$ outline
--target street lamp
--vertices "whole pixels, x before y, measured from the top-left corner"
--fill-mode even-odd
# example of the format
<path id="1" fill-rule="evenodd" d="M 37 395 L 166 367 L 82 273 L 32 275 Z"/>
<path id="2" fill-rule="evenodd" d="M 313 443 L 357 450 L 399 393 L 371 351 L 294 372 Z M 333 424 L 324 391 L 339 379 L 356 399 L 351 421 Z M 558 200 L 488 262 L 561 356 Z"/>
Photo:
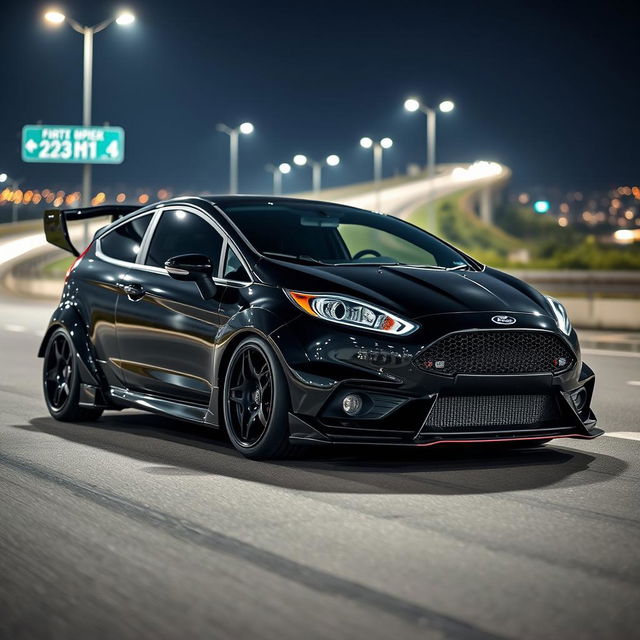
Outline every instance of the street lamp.
<path id="1" fill-rule="evenodd" d="M 0 184 L 9 183 L 11 189 L 14 193 L 14 198 L 12 201 L 12 222 L 17 222 L 18 213 L 17 204 L 15 200 L 15 192 L 19 187 L 19 180 L 15 179 L 11 177 L 6 173 L 2 172 L 0 175 Z"/>
<path id="2" fill-rule="evenodd" d="M 383 138 L 378 142 L 374 142 L 370 137 L 362 137 L 359 144 L 366 149 L 373 148 L 374 168 L 374 178 L 376 198 L 376 210 L 380 211 L 380 182 L 382 178 L 382 157 L 384 149 L 389 149 L 393 144 L 392 139 L 387 137 Z"/>
<path id="3" fill-rule="evenodd" d="M 234 194 L 238 192 L 238 142 L 239 134 L 250 135 L 254 130 L 254 125 L 249 122 L 244 122 L 235 128 L 231 128 L 226 125 L 221 123 L 217 125 L 216 129 L 221 132 L 226 133 L 230 139 L 230 182 L 229 193 Z"/>
<path id="4" fill-rule="evenodd" d="M 128 11 L 123 11 L 111 18 L 92 26 L 85 26 L 57 10 L 49 10 L 44 15 L 44 20 L 55 27 L 65 22 L 73 29 L 84 36 L 83 75 L 83 127 L 91 126 L 92 98 L 93 36 L 108 27 L 114 22 L 120 26 L 130 26 L 135 20 L 134 14 Z M 82 195 L 82 206 L 86 208 L 90 204 L 92 164 L 86 163 L 83 166 Z M 84 233 L 85 246 L 88 244 L 88 226 L 85 222 Z"/>
<path id="5" fill-rule="evenodd" d="M 277 166 L 270 164 L 266 165 L 265 169 L 273 174 L 273 195 L 280 195 L 282 192 L 282 175 L 287 174 L 291 172 L 291 165 L 287 163 L 282 163 Z"/>
<path id="6" fill-rule="evenodd" d="M 442 101 L 437 108 L 430 107 L 423 104 L 416 98 L 410 98 L 404 101 L 404 107 L 407 111 L 412 112 L 420 111 L 427 116 L 427 132 L 426 141 L 427 163 L 427 176 L 431 180 L 435 175 L 436 137 L 436 118 L 437 110 L 446 113 L 451 112 L 455 107 L 454 101 L 448 100 Z M 435 230 L 435 223 L 432 202 L 427 203 L 427 223 L 429 229 Z"/>
<path id="7" fill-rule="evenodd" d="M 339 156 L 332 154 L 328 156 L 322 161 L 315 161 L 302 154 L 297 154 L 293 159 L 294 163 L 299 166 L 303 166 L 308 165 L 312 167 L 312 177 L 313 193 L 318 194 L 321 189 L 321 183 L 322 167 L 325 165 L 333 167 L 337 166 L 340 162 Z"/>

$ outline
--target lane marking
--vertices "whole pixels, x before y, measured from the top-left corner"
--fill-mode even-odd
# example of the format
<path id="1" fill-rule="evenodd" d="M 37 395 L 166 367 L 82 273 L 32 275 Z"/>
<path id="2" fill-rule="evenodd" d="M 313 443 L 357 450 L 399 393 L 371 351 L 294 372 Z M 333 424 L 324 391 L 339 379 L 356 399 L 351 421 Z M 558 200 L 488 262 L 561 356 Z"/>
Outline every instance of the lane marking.
<path id="1" fill-rule="evenodd" d="M 640 386 L 640 380 L 631 380 L 627 381 L 627 384 L 631 386 Z"/>
<path id="2" fill-rule="evenodd" d="M 635 440 L 640 441 L 640 432 L 606 432 L 604 435 L 611 437 L 631 440 Z"/>
<path id="3" fill-rule="evenodd" d="M 640 358 L 640 352 L 609 350 L 594 349 L 588 348 L 584 348 L 580 350 L 583 354 L 601 356 L 631 357 Z"/>
<path id="4" fill-rule="evenodd" d="M 6 324 L 8 325 L 4 325 L 3 329 L 7 331 L 14 332 L 24 332 L 26 331 L 26 327 L 20 325 L 10 324 Z"/>

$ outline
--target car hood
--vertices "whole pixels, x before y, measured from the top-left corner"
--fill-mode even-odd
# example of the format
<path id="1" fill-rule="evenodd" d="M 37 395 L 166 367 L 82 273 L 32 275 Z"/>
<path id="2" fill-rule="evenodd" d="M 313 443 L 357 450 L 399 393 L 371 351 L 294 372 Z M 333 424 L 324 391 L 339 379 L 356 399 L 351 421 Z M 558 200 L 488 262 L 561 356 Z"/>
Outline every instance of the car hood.
<path id="1" fill-rule="evenodd" d="M 340 293 L 365 300 L 401 314 L 409 320 L 435 314 L 485 311 L 498 312 L 549 314 L 549 310 L 542 295 L 529 285 L 512 276 L 494 269 L 486 268 L 482 271 L 446 271 L 419 267 L 366 265 L 348 266 L 313 266 L 274 260 L 262 260 L 257 266 L 258 275 L 265 283 L 301 292 L 316 293 Z"/>

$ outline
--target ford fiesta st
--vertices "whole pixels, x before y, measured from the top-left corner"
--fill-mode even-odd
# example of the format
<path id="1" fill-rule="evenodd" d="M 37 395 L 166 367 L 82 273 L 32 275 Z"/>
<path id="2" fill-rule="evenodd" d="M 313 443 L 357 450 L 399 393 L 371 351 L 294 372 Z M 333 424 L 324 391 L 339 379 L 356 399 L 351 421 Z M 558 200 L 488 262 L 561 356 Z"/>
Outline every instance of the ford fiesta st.
<path id="1" fill-rule="evenodd" d="M 45 212 L 44 226 L 48 241 L 77 255 L 66 277 L 63 294 L 42 343 L 44 397 L 52 417 L 62 421 L 96 420 L 103 411 L 133 407 L 225 430 L 237 450 L 251 458 L 283 458 L 307 443 L 351 443 L 423 446 L 455 442 L 543 442 L 553 438 L 593 438 L 600 434 L 591 406 L 595 374 L 582 360 L 577 337 L 562 305 L 514 277 L 488 267 L 423 230 L 394 217 L 329 203 L 287 198 L 229 196 L 180 198 L 141 208 L 112 206 Z M 112 216 L 80 256 L 71 242 L 67 221 Z"/>

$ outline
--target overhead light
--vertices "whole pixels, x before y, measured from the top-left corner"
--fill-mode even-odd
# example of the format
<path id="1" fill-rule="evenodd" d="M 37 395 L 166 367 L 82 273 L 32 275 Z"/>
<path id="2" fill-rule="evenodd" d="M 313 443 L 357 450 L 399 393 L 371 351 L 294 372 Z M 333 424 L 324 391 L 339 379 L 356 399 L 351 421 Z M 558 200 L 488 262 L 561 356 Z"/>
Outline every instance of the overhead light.
<path id="1" fill-rule="evenodd" d="M 64 14 L 58 11 L 54 10 L 49 10 L 44 15 L 44 19 L 48 22 L 54 24 L 60 24 L 64 22 L 66 18 Z"/>
<path id="2" fill-rule="evenodd" d="M 308 160 L 306 156 L 302 154 L 298 154 L 294 156 L 293 161 L 297 166 L 302 166 L 306 165 Z"/>
<path id="3" fill-rule="evenodd" d="M 340 159 L 338 155 L 333 154 L 328 156 L 327 155 L 326 161 L 327 165 L 332 166 L 336 166 L 340 163 Z"/>
<path id="4" fill-rule="evenodd" d="M 364 137 L 360 139 L 360 145 L 364 148 L 371 148 L 373 144 L 373 140 L 368 137 Z"/>
<path id="5" fill-rule="evenodd" d="M 404 107 L 408 112 L 413 112 L 417 111 L 420 107 L 420 103 L 417 99 L 413 98 L 410 98 L 404 101 Z"/>
<path id="6" fill-rule="evenodd" d="M 391 138 L 385 137 L 380 141 L 380 145 L 385 149 L 386 149 L 390 148 L 393 144 L 393 142 Z"/>
<path id="7" fill-rule="evenodd" d="M 245 122 L 240 125 L 239 129 L 242 134 L 251 134 L 254 130 L 254 125 L 249 122 Z"/>
<path id="8" fill-rule="evenodd" d="M 281 163 L 278 168 L 279 170 L 282 174 L 286 174 L 290 173 L 291 169 L 291 168 L 290 164 L 286 163 Z"/>
<path id="9" fill-rule="evenodd" d="M 121 12 L 116 19 L 116 23 L 121 26 L 126 26 L 130 25 L 135 21 L 135 17 L 133 13 L 126 11 L 128 12 Z"/>
<path id="10" fill-rule="evenodd" d="M 453 101 L 449 100 L 444 100 L 446 101 L 441 102 L 439 106 L 440 111 L 445 113 L 450 112 L 454 109 L 455 106 Z"/>

